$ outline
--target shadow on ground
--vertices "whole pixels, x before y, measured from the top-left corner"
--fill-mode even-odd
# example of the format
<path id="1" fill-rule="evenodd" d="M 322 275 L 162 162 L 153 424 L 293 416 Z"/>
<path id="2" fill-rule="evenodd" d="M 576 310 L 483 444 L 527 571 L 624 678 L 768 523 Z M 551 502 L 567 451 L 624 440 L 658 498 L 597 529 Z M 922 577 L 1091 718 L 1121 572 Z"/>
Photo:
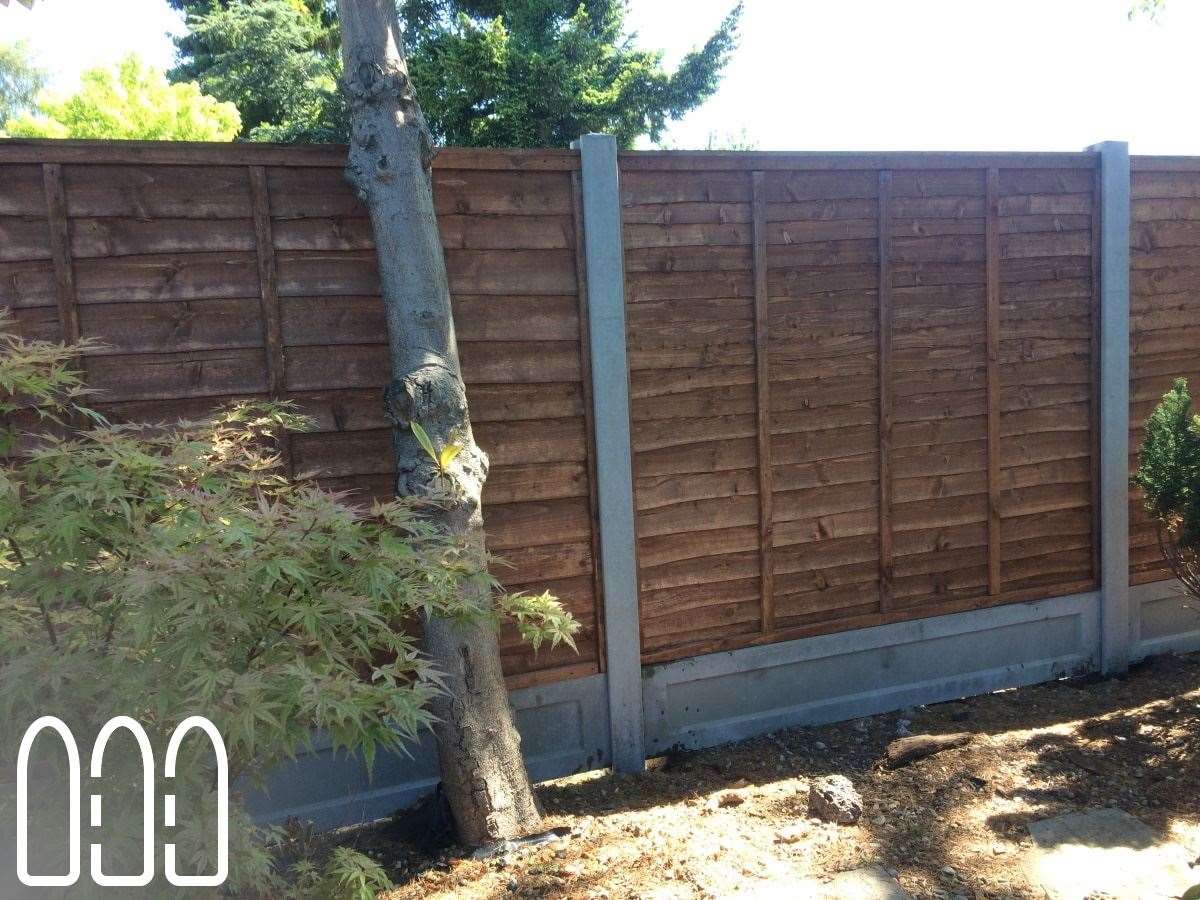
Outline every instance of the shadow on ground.
<path id="1" fill-rule="evenodd" d="M 707 867 L 745 868 L 750 884 L 757 864 L 777 863 L 789 872 L 828 874 L 866 864 L 880 864 L 894 873 L 913 896 L 1040 896 L 1024 879 L 1018 860 L 1030 849 L 1029 822 L 1082 809 L 1115 805 L 1165 835 L 1181 823 L 1200 832 L 1200 784 L 1196 767 L 1200 735 L 1200 657 L 1157 659 L 1121 679 L 1077 678 L 829 726 L 792 729 L 722 747 L 670 754 L 645 774 L 577 776 L 538 786 L 549 824 L 574 827 L 581 837 L 506 861 L 473 861 L 456 848 L 418 848 L 395 824 L 379 833 L 382 862 L 390 855 L 402 863 L 391 872 L 402 885 L 389 897 L 608 897 L 714 895 Z M 866 811 L 858 827 L 807 826 L 807 781 L 827 774 L 846 774 L 862 794 Z M 977 741 L 890 772 L 876 765 L 888 743 L 903 729 L 916 733 L 977 732 Z M 707 856 L 695 856 L 694 846 L 711 833 L 730 845 Z M 781 844 L 775 832 L 796 824 L 809 830 L 798 844 Z M 743 798 L 725 808 L 722 800 L 728 793 Z"/>

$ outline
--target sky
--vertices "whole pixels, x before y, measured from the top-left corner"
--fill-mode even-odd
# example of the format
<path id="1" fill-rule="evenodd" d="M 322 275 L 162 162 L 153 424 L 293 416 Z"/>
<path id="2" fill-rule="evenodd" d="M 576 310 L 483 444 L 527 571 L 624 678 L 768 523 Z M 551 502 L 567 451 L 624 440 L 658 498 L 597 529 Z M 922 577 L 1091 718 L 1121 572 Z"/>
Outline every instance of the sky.
<path id="1" fill-rule="evenodd" d="M 1127 20 L 1131 0 L 746 0 L 741 42 L 717 95 L 670 128 L 665 139 L 675 147 L 700 147 L 714 131 L 718 138 L 743 132 L 763 150 L 1076 150 L 1103 140 L 1127 140 L 1137 153 L 1200 155 L 1200 112 L 1195 97 L 1200 81 L 1200 0 L 1171 0 L 1158 22 Z M 183 26 L 164 0 L 41 0 L 32 12 L 14 3 L 0 9 L 0 40 L 27 38 L 59 89 L 70 89 L 84 68 L 110 63 L 132 50 L 159 66 L 170 66 L 174 55 L 169 33 Z M 669 65 L 706 38 L 736 0 L 631 0 L 629 22 L 642 47 L 663 49 Z"/>

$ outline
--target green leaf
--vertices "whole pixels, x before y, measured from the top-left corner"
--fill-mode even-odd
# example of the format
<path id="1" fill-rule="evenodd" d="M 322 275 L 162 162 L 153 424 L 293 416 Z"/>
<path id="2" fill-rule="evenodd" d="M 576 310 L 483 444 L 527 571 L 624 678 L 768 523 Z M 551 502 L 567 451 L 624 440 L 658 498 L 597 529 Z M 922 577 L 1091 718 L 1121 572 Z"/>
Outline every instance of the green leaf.
<path id="1" fill-rule="evenodd" d="M 439 457 L 431 439 L 423 427 L 416 420 L 410 421 L 410 427 L 418 442 L 437 466 L 439 463 Z"/>
<path id="2" fill-rule="evenodd" d="M 1180 900 L 1200 900 L 1200 884 L 1189 887 L 1182 895 Z"/>

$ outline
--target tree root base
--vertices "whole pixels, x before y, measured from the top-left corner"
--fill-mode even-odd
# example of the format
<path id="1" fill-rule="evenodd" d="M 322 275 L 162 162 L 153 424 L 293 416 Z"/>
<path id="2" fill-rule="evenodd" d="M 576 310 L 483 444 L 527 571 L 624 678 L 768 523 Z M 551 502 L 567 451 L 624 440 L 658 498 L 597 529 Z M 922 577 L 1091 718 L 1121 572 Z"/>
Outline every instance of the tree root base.
<path id="1" fill-rule="evenodd" d="M 521 849 L 546 843 L 565 838 L 572 834 L 570 827 L 561 826 L 524 837 L 510 840 L 502 840 L 480 847 L 471 854 L 473 859 L 489 859 L 504 856 Z"/>

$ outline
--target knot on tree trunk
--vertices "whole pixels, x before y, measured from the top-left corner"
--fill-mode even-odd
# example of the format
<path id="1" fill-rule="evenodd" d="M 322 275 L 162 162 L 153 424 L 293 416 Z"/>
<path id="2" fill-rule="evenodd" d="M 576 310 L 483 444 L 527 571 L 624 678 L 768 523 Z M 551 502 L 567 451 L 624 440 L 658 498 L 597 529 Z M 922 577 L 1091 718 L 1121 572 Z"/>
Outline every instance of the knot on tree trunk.
<path id="1" fill-rule="evenodd" d="M 397 120 L 401 127 L 415 128 L 419 135 L 422 166 L 428 174 L 437 151 L 406 69 L 396 61 L 382 65 L 371 55 L 359 55 L 353 65 L 346 67 L 341 86 L 352 121 L 352 144 L 368 152 L 375 150 L 379 144 L 376 114 L 385 113 L 384 120 L 391 118 L 385 114 L 392 109 L 399 113 Z M 353 179 L 358 183 L 364 173 L 356 172 Z M 386 156 L 381 158 L 386 166 Z"/>
<path id="2" fill-rule="evenodd" d="M 419 422 L 432 437 L 450 437 L 449 431 L 467 422 L 468 407 L 464 388 L 456 375 L 443 365 L 430 363 L 406 373 L 403 378 L 392 380 L 384 390 L 385 414 L 391 424 L 399 428 L 409 429 L 411 421 Z"/>
<path id="3" fill-rule="evenodd" d="M 394 427 L 397 477 L 396 492 L 403 496 L 435 496 L 447 509 L 453 530 L 463 532 L 481 524 L 481 495 L 489 464 L 487 455 L 475 444 L 469 424 L 467 400 L 463 386 L 456 374 L 442 365 L 431 363 L 409 372 L 403 378 L 393 380 L 384 391 L 385 415 Z M 462 448 L 444 470 L 421 445 L 412 429 L 412 422 L 418 423 L 430 438 L 436 453 L 453 444 Z"/>

